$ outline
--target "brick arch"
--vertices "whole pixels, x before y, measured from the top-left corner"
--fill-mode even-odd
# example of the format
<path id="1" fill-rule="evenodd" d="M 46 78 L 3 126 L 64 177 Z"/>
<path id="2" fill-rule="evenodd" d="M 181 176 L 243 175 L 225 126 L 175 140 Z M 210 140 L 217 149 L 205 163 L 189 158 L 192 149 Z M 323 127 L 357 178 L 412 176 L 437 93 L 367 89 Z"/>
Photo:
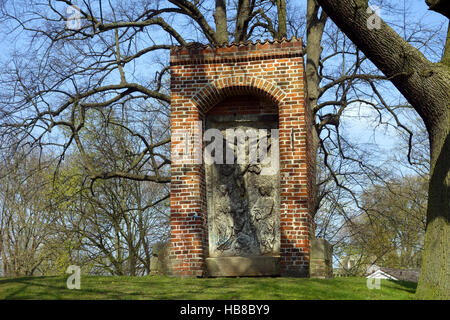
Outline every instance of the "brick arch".
<path id="1" fill-rule="evenodd" d="M 202 114 L 206 114 L 213 107 L 226 98 L 239 95 L 249 94 L 268 98 L 273 101 L 279 106 L 287 94 L 275 84 L 264 79 L 246 76 L 232 76 L 234 77 L 220 78 L 215 80 L 201 88 L 194 96 L 192 99 L 193 103 L 199 110 Z"/>

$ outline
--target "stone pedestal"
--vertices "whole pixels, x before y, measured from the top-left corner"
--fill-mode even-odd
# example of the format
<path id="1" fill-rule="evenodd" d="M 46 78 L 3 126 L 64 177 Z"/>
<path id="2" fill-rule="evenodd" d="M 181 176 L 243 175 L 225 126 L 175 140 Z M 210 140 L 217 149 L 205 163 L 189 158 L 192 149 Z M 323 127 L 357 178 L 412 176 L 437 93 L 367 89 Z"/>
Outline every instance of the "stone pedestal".
<path id="1" fill-rule="evenodd" d="M 208 272 L 208 276 L 214 277 L 229 276 L 280 276 L 280 257 L 264 256 L 256 256 L 254 257 L 229 257 L 207 258 L 206 263 Z"/>
<path id="2" fill-rule="evenodd" d="M 310 278 L 333 278 L 332 257 L 333 247 L 329 242 L 324 239 L 312 239 L 311 242 Z"/>
<path id="3" fill-rule="evenodd" d="M 152 252 L 152 256 L 150 260 L 150 275 L 164 275 L 169 273 L 168 258 L 169 248 L 169 244 L 160 242 L 153 245 Z"/>

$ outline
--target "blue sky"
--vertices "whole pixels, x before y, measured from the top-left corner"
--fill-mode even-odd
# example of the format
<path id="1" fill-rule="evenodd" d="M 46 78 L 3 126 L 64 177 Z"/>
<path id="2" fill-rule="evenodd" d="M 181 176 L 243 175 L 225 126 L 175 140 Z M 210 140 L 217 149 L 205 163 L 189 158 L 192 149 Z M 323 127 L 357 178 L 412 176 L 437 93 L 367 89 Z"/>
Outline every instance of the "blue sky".
<path id="1" fill-rule="evenodd" d="M 405 38 L 412 37 L 411 43 L 418 48 L 430 60 L 436 62 L 440 60 L 447 29 L 448 19 L 442 15 L 429 10 L 424 0 L 412 0 L 408 1 L 398 1 L 398 3 L 403 2 L 407 13 L 405 16 L 399 15 L 391 11 L 385 7 L 378 1 L 370 1 L 370 5 L 380 5 L 380 15 Z M 377 156 L 379 156 L 380 162 L 386 161 L 395 153 L 399 152 L 398 144 L 402 143 L 394 126 L 380 125 L 377 120 L 378 114 L 375 110 L 368 105 L 363 103 L 359 103 L 349 107 L 344 111 L 342 119 L 342 128 L 345 135 L 356 137 L 359 143 L 364 144 L 369 144 L 378 148 Z M 435 34 L 432 43 L 429 47 L 425 47 L 417 41 L 415 41 L 414 34 L 419 31 L 419 22 L 420 22 L 422 32 L 421 35 L 430 35 L 434 34 L 434 30 L 439 30 L 438 34 Z M 385 90 L 383 96 L 384 99 L 394 104 L 401 104 L 406 101 L 392 85 L 392 90 Z M 411 119 L 418 119 L 419 117 L 413 110 L 407 111 L 406 110 L 399 114 L 399 119 L 405 124 L 414 128 Z M 405 33 L 402 29 L 405 26 L 407 29 Z M 406 163 L 406 152 L 403 157 Z M 392 117 L 390 123 L 394 125 Z M 407 168 L 403 173 L 408 172 Z"/>
<path id="2" fill-rule="evenodd" d="M 440 29 L 440 33 L 436 35 L 431 46 L 433 50 L 423 46 L 412 36 L 412 44 L 418 47 L 431 61 L 438 61 L 442 52 L 443 37 L 445 37 L 447 19 L 441 15 L 429 10 L 424 0 L 411 0 L 395 1 L 396 5 L 399 9 L 406 9 L 406 15 L 400 15 L 395 11 L 391 11 L 388 5 L 394 1 L 381 1 L 370 1 L 370 5 L 376 5 L 380 7 L 380 15 L 403 36 L 409 37 L 418 31 L 417 26 L 419 21 L 422 29 L 421 34 L 432 33 L 432 30 Z M 356 137 L 359 143 L 377 145 L 380 150 L 381 161 L 398 143 L 395 130 L 386 126 L 379 126 L 375 120 L 377 115 L 375 111 L 366 105 L 362 104 L 357 104 L 348 108 L 344 113 L 342 119 L 342 130 L 346 135 Z M 26 52 L 27 48 L 24 41 L 25 33 L 11 32 L 5 30 L 5 25 L 0 25 L 3 30 L 0 34 L 0 45 L 2 49 L 0 55 L 0 60 L 4 62 L 10 61 L 12 52 L 17 49 L 22 52 Z M 137 74 L 143 78 L 154 73 L 154 69 L 160 69 L 159 60 L 167 61 L 167 57 L 162 55 L 156 55 L 149 59 L 144 59 L 139 65 Z M 383 98 L 393 104 L 403 102 L 401 97 L 394 87 L 389 90 L 385 90 Z M 299 14 L 306 15 L 305 0 L 299 3 L 301 10 Z M 160 35 L 156 32 L 152 34 L 153 40 L 158 41 Z M 402 27 L 407 27 L 407 32 L 403 32 Z M 83 8 L 82 1 L 78 1 L 79 5 Z M 187 29 L 182 29 L 181 33 L 186 33 Z M 168 56 L 168 51 L 163 54 Z M 15 1 L 16 5 L 21 2 Z"/>

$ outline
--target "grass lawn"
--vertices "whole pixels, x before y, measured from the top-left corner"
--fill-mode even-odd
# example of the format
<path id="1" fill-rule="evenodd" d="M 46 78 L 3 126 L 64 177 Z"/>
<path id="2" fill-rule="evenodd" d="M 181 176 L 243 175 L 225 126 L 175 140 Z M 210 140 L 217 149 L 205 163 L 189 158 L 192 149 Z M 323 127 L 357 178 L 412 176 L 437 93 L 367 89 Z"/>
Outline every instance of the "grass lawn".
<path id="1" fill-rule="evenodd" d="M 302 278 L 206 278 L 202 279 L 192 278 L 178 278 L 159 276 L 133 277 L 117 276 L 113 277 L 91 276 L 81 276 L 81 290 L 69 290 L 66 286 L 66 280 L 69 276 L 56 276 L 52 277 L 36 277 L 0 278 L 0 299 L 84 299 L 88 300 L 103 299 L 138 299 L 161 300 L 165 299 L 178 300 L 214 300 L 218 299 L 225 300 L 237 299 L 254 300 L 340 299 L 352 300 L 383 299 L 407 300 L 413 299 L 416 288 L 416 283 L 382 280 L 380 289 L 368 290 L 365 278 L 308 279 Z"/>

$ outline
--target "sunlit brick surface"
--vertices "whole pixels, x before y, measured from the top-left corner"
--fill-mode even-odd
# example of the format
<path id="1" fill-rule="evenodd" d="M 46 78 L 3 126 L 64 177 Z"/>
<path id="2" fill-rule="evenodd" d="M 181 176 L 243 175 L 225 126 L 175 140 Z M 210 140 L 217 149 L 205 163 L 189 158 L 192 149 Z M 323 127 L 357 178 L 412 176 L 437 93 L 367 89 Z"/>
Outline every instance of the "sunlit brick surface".
<path id="1" fill-rule="evenodd" d="M 308 276 L 309 267 L 310 213 L 313 204 L 314 166 L 314 155 L 309 150 L 308 145 L 311 138 L 310 112 L 305 109 L 306 89 L 302 44 L 301 39 L 293 39 L 289 41 L 237 44 L 217 48 L 206 46 L 175 47 L 171 51 L 171 120 L 172 130 L 188 130 L 194 121 L 204 120 L 205 115 L 209 112 L 213 114 L 244 114 L 253 113 L 272 114 L 276 111 L 279 116 L 280 180 L 281 275 Z M 172 164 L 171 199 L 171 247 L 170 251 L 171 271 L 174 275 L 189 276 L 205 276 L 205 259 L 208 253 L 208 229 L 204 165 L 200 164 L 177 164 Z M 245 106 L 251 97 L 257 97 L 262 101 L 271 101 L 274 103 L 251 104 Z M 172 153 L 177 142 L 172 140 Z M 226 99 L 228 104 L 220 103 Z"/>

